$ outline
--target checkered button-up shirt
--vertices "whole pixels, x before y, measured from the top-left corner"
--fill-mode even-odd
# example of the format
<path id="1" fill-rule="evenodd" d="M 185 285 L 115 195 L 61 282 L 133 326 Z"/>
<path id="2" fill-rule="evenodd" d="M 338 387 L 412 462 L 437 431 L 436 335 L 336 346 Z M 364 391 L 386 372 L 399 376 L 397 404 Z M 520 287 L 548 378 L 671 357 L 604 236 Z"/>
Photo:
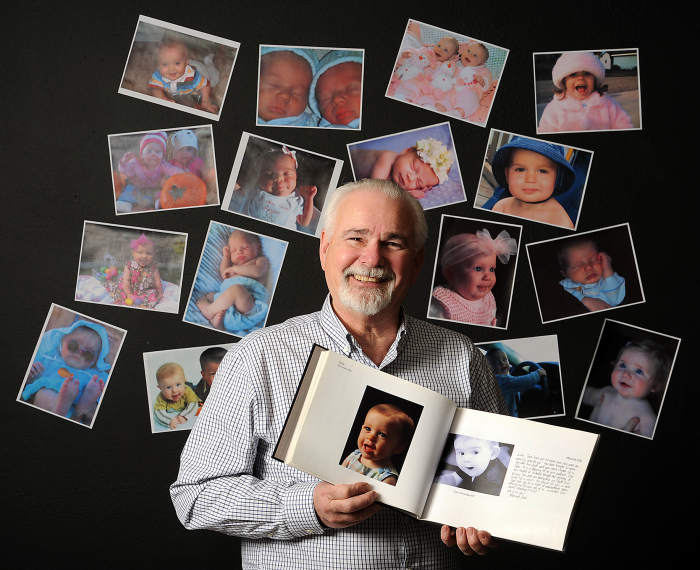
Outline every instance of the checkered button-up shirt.
<path id="1" fill-rule="evenodd" d="M 326 528 L 320 525 L 313 506 L 313 491 L 319 480 L 271 458 L 314 342 L 377 369 L 332 311 L 329 295 L 321 311 L 251 333 L 230 350 L 222 362 L 205 405 L 183 451 L 178 479 L 170 488 L 179 519 L 189 529 L 209 529 L 242 537 L 243 569 L 357 569 L 430 568 L 442 570 L 459 567 L 462 553 L 441 543 L 439 528 L 386 507 L 360 524 L 340 530 Z M 508 410 L 489 364 L 467 337 L 404 315 L 396 338 L 379 369 L 436 391 L 455 401 L 457 405 L 506 415 Z"/>

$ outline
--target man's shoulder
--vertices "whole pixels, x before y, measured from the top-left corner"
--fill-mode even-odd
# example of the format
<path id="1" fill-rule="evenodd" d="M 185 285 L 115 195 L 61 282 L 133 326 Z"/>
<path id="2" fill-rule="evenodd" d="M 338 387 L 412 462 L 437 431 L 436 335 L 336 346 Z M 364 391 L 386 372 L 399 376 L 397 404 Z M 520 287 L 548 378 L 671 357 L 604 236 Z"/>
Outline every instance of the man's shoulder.
<path id="1" fill-rule="evenodd" d="M 233 349 L 243 350 L 250 347 L 271 346 L 275 346 L 275 343 L 285 343 L 299 339 L 309 338 L 318 336 L 320 329 L 320 323 L 321 317 L 320 312 L 307 314 L 293 317 L 281 323 L 262 328 L 246 335 Z"/>
<path id="2" fill-rule="evenodd" d="M 413 336 L 427 340 L 431 340 L 468 345 L 470 347 L 474 346 L 473 342 L 470 338 L 463 334 L 416 318 L 409 315 L 405 315 L 406 330 Z"/>

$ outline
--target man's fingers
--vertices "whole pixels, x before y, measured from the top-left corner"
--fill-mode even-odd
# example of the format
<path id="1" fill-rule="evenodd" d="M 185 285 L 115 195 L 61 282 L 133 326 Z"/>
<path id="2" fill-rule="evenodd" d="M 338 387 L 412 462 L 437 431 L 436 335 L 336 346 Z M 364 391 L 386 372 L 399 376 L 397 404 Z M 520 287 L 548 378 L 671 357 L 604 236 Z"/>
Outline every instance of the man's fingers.
<path id="1" fill-rule="evenodd" d="M 470 556 L 475 553 L 482 555 L 486 554 L 499 545 L 499 542 L 492 537 L 487 531 L 478 531 L 472 527 L 466 529 L 461 527 L 455 530 L 445 524 L 441 530 L 441 538 L 446 545 L 451 547 L 456 545 L 465 555 Z"/>
<path id="2" fill-rule="evenodd" d="M 314 506 L 322 523 L 331 528 L 342 528 L 356 524 L 368 518 L 383 507 L 375 503 L 378 494 L 370 489 L 369 483 L 355 483 L 348 485 L 333 485 L 323 482 L 317 485 L 314 494 Z"/>

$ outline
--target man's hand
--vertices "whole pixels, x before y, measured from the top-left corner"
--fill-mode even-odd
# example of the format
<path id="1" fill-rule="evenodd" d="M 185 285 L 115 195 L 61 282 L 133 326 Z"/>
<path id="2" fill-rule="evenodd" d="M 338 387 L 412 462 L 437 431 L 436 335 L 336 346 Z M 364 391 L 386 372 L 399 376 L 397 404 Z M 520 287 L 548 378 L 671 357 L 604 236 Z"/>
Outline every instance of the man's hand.
<path id="1" fill-rule="evenodd" d="M 499 542 L 495 539 L 487 531 L 478 531 L 472 527 L 466 529 L 461 527 L 456 530 L 444 524 L 441 530 L 441 539 L 447 546 L 452 547 L 457 546 L 465 555 L 470 556 L 475 553 L 483 555 L 488 553 L 499 545 Z"/>
<path id="2" fill-rule="evenodd" d="M 361 522 L 368 518 L 383 507 L 375 502 L 378 493 L 370 490 L 370 485 L 364 482 L 351 484 L 333 485 L 326 482 L 321 482 L 315 488 L 313 497 L 314 507 L 320 521 L 324 526 L 332 528 L 345 528 Z"/>

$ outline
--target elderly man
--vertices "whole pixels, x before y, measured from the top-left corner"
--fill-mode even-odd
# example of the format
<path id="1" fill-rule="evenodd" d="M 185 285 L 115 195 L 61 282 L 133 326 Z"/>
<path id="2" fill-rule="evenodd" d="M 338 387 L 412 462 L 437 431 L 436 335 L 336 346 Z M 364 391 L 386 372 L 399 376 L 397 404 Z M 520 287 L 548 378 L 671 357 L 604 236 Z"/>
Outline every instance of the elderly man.
<path id="1" fill-rule="evenodd" d="M 442 393 L 460 406 L 507 414 L 507 409 L 489 364 L 467 337 L 414 319 L 404 313 L 401 304 L 417 278 L 423 263 L 427 226 L 421 205 L 392 182 L 364 179 L 337 189 L 326 204 L 326 221 L 320 244 L 320 257 L 330 293 L 320 312 L 297 317 L 248 335 L 229 351 L 221 364 L 207 402 L 182 454 L 180 472 L 170 491 L 179 517 L 187 528 L 206 528 L 242 537 L 243 569 L 424 568 L 445 569 L 459 567 L 460 552 L 484 554 L 498 543 L 487 532 L 465 529 L 437 528 L 376 504 L 376 494 L 367 483 L 334 486 L 280 463 L 271 457 L 314 342 L 368 365 Z"/>

